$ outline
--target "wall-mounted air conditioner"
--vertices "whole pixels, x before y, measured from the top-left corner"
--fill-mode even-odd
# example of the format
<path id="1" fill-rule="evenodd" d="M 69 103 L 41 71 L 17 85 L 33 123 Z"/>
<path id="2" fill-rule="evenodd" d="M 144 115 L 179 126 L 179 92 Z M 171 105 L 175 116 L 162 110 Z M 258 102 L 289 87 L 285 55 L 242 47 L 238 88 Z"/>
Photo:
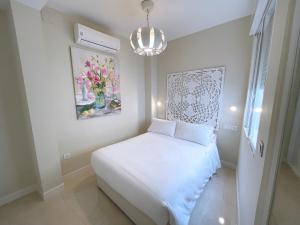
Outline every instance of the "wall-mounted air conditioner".
<path id="1" fill-rule="evenodd" d="M 75 40 L 76 43 L 88 47 L 97 49 L 114 54 L 116 54 L 120 49 L 120 40 L 118 39 L 85 26 L 80 24 L 75 24 L 74 28 Z"/>

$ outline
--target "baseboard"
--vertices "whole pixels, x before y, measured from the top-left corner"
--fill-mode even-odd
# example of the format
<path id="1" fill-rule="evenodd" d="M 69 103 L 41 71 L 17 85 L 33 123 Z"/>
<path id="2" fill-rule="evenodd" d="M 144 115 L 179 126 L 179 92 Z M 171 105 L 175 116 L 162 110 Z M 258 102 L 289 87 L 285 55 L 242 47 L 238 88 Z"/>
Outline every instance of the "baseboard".
<path id="1" fill-rule="evenodd" d="M 18 199 L 36 191 L 36 187 L 34 184 L 23 189 L 17 191 L 13 193 L 12 193 L 0 198 L 0 206 L 2 206 L 9 203 L 14 201 Z"/>
<path id="2" fill-rule="evenodd" d="M 237 220 L 238 224 L 236 225 L 240 225 L 241 224 L 240 217 L 240 206 L 239 195 L 240 197 L 239 192 L 239 181 L 238 170 L 236 170 L 236 192 L 237 198 L 236 196 L 237 200 L 237 218 L 238 216 Z"/>
<path id="3" fill-rule="evenodd" d="M 61 184 L 41 194 L 40 192 L 40 194 L 43 200 L 46 200 L 52 196 L 56 195 L 57 194 L 58 194 L 64 190 L 64 183 L 61 183 Z"/>
<path id="4" fill-rule="evenodd" d="M 236 170 L 236 165 L 233 163 L 227 161 L 221 160 L 221 163 L 226 167 Z"/>
<path id="5" fill-rule="evenodd" d="M 63 176 L 65 178 L 69 177 L 76 174 L 80 172 L 82 172 L 86 170 L 91 170 L 91 165 L 89 164 L 87 165 L 86 165 L 80 168 L 68 173 Z"/>
<path id="6" fill-rule="evenodd" d="M 63 176 L 79 169 L 80 168 L 85 167 L 85 166 L 90 164 L 91 156 L 92 152 L 93 152 L 92 150 L 88 150 L 88 151 L 78 154 L 74 154 L 70 159 L 62 159 L 61 162 L 62 168 L 62 172 Z"/>

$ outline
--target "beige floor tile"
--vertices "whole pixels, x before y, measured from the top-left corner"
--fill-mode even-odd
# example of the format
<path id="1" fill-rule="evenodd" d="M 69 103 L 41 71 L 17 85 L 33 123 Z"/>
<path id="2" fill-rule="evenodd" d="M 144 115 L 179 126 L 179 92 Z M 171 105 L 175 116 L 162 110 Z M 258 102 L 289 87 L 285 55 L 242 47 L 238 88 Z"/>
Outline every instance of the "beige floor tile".
<path id="1" fill-rule="evenodd" d="M 133 225 L 132 221 L 97 187 L 96 178 L 92 170 L 86 169 L 65 178 L 65 188 L 63 192 L 43 202 L 37 194 L 31 194 L 8 205 L 0 207 L 0 225 Z M 218 219 L 222 216 L 225 220 L 225 225 L 236 225 L 237 216 L 236 203 L 235 171 L 223 167 L 208 183 L 197 203 L 191 217 L 190 225 L 219 225 Z"/>
<path id="2" fill-rule="evenodd" d="M 275 195 L 274 203 L 272 213 L 271 220 L 270 224 L 287 225 L 293 225 L 300 224 L 300 179 L 295 175 L 291 169 L 287 164 L 283 163 L 281 167 L 279 172 Z"/>

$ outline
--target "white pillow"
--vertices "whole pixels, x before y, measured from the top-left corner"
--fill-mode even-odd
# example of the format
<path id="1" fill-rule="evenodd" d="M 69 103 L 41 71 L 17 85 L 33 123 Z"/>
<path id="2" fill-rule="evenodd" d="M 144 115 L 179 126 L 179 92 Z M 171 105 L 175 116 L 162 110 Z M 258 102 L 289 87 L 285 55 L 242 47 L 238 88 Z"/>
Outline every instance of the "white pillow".
<path id="1" fill-rule="evenodd" d="M 175 136 L 176 138 L 183 139 L 189 141 L 198 143 L 202 145 L 207 146 L 211 143 L 213 142 L 214 130 L 214 128 L 210 126 L 199 124 L 185 123 L 187 122 L 178 121 L 176 125 L 176 129 Z"/>
<path id="2" fill-rule="evenodd" d="M 149 132 L 152 132 L 167 135 L 173 137 L 174 137 L 176 127 L 176 123 L 175 121 L 171 121 L 159 119 L 154 118 L 153 120 L 152 118 L 152 122 L 149 128 L 148 129 Z"/>

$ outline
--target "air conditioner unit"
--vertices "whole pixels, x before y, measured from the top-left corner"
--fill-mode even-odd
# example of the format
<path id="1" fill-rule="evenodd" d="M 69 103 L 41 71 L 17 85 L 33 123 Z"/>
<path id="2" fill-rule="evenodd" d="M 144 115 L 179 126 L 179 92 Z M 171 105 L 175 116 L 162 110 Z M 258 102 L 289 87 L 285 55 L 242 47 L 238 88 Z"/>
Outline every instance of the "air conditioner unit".
<path id="1" fill-rule="evenodd" d="M 120 49 L 120 40 L 118 39 L 90 28 L 86 26 L 79 24 L 75 24 L 74 28 L 75 40 L 76 43 L 85 46 L 92 48 L 98 49 L 109 53 L 116 54 Z"/>

